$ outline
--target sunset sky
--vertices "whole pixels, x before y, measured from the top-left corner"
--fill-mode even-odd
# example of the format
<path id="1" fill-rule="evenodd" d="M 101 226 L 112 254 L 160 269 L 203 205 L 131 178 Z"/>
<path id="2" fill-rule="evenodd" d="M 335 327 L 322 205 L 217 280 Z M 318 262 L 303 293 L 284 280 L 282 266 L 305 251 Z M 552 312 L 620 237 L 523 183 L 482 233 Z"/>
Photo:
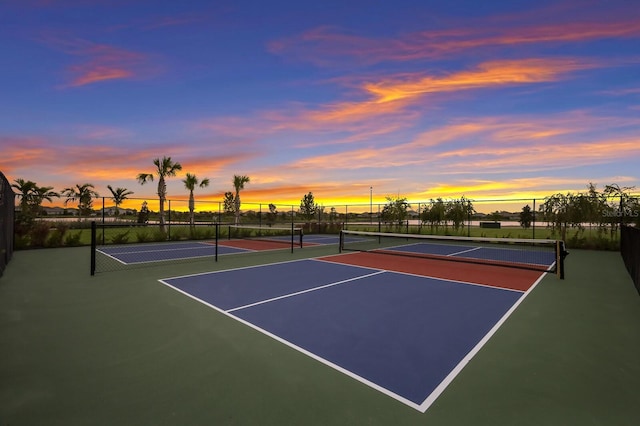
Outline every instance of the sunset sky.
<path id="1" fill-rule="evenodd" d="M 384 202 L 385 196 L 399 196 L 418 201 L 437 197 L 518 198 L 585 190 L 588 182 L 640 187 L 640 1 L 621 0 L 593 1 L 441 1 L 419 0 L 264 1 L 86 0 L 5 0 L 0 3 L 0 169 L 12 182 L 19 177 L 56 190 L 91 182 L 102 196 L 110 195 L 106 185 L 129 188 L 136 197 L 155 198 L 156 184 L 139 185 L 135 175 L 154 171 L 153 158 L 169 156 L 183 165 L 182 173 L 168 181 L 168 198 L 184 198 L 188 195 L 181 180 L 186 172 L 211 179 L 210 187 L 195 190 L 198 199 L 218 200 L 232 188 L 233 174 L 247 175 L 252 179 L 243 192 L 243 202 L 297 203 L 310 190 L 321 204 Z"/>

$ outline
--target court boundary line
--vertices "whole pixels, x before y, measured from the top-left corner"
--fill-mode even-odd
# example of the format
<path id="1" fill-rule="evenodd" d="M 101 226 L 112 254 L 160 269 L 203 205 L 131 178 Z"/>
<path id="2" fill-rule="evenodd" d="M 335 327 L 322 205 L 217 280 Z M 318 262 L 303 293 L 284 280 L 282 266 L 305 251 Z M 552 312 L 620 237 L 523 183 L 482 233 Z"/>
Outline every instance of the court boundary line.
<path id="1" fill-rule="evenodd" d="M 220 308 L 172 285 L 165 281 L 171 278 L 166 278 L 157 280 L 166 286 L 183 294 L 194 300 L 199 302 L 265 335 L 331 368 L 367 386 L 416 410 L 420 411 L 420 405 L 355 373 L 328 360 L 285 339 L 235 315 L 230 312 Z M 357 279 L 372 276 L 392 271 L 379 270 L 377 273 L 369 274 L 355 278 Z M 273 265 L 293 262 L 277 262 L 269 265 Z M 341 283 L 354 280 L 342 280 Z M 240 270 L 246 268 L 236 268 L 235 270 Z M 201 274 L 194 274 L 189 276 L 203 275 Z M 338 283 L 331 283 L 332 286 Z M 346 265 L 348 266 L 357 267 L 352 265 Z M 326 284 L 321 287 L 327 287 Z M 300 259 L 303 260 L 311 260 L 309 259 Z M 217 272 L 225 272 L 223 271 L 214 271 Z"/>
<path id="2" fill-rule="evenodd" d="M 548 273 L 543 271 L 527 291 L 523 291 L 481 284 L 408 273 L 363 266 L 337 263 L 317 258 L 307 258 L 259 265 L 255 265 L 224 270 L 212 271 L 162 279 L 157 279 L 160 283 L 185 295 L 192 299 L 212 308 L 220 313 L 238 321 L 243 324 L 285 345 L 370 387 L 424 414 L 442 394 L 452 382 L 503 325 L 526 298 L 537 286 Z M 259 302 L 251 305 L 257 305 L 332 286 L 339 284 L 388 272 L 453 283 L 479 286 L 496 290 L 503 290 L 520 293 L 520 297 L 514 303 L 493 326 L 438 384 L 422 403 L 418 404 L 406 398 L 326 359 L 295 344 L 260 327 L 233 314 L 233 311 L 248 307 L 249 305 L 228 310 L 224 310 L 189 293 L 171 285 L 166 280 L 211 274 L 298 262 L 308 260 L 372 270 L 377 272 L 337 282 Z"/>
<path id="3" fill-rule="evenodd" d="M 522 295 L 512 306 L 480 340 L 450 372 L 438 385 L 419 407 L 419 411 L 426 412 L 431 405 L 437 400 L 451 383 L 463 370 L 469 363 L 493 336 L 504 324 L 526 298 L 537 286 L 548 273 L 543 272 L 527 291 L 522 294 Z"/>

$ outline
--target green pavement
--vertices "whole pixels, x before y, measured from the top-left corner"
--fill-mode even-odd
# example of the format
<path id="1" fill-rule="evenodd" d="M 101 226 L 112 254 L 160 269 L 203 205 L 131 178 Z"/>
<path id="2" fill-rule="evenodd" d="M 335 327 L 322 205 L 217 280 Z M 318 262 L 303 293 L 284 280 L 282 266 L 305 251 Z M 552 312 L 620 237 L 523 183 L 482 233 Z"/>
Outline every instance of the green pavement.
<path id="1" fill-rule="evenodd" d="M 294 252 L 225 256 L 216 264 L 209 259 L 190 263 L 167 264 L 89 275 L 89 251 L 88 247 L 18 251 L 0 279 L 0 425 L 461 425 L 637 425 L 640 384 L 640 299 L 617 253 L 573 250 L 567 260 L 567 280 L 561 281 L 552 275 L 545 278 L 425 413 L 414 410 L 156 281 L 160 278 L 335 253 L 336 247 L 307 248 Z"/>

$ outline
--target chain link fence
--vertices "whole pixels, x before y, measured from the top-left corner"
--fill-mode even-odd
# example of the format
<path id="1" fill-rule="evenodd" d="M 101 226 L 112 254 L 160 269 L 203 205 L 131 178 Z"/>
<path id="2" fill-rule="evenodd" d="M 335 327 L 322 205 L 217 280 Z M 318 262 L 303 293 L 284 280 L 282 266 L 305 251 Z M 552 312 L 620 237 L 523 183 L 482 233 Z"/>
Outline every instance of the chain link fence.
<path id="1" fill-rule="evenodd" d="M 14 230 L 15 196 L 10 184 L 2 172 L 0 172 L 0 276 L 2 276 L 5 269 L 12 257 L 14 245 Z"/>

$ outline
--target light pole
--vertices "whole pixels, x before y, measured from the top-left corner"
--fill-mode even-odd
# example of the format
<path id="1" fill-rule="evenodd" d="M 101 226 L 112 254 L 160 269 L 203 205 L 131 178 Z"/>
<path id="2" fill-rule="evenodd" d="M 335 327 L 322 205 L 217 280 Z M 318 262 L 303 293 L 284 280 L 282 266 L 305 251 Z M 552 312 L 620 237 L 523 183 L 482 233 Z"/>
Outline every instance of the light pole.
<path id="1" fill-rule="evenodd" d="M 370 187 L 370 221 L 371 225 L 373 223 L 372 220 L 372 189 L 373 189 L 371 185 Z"/>

